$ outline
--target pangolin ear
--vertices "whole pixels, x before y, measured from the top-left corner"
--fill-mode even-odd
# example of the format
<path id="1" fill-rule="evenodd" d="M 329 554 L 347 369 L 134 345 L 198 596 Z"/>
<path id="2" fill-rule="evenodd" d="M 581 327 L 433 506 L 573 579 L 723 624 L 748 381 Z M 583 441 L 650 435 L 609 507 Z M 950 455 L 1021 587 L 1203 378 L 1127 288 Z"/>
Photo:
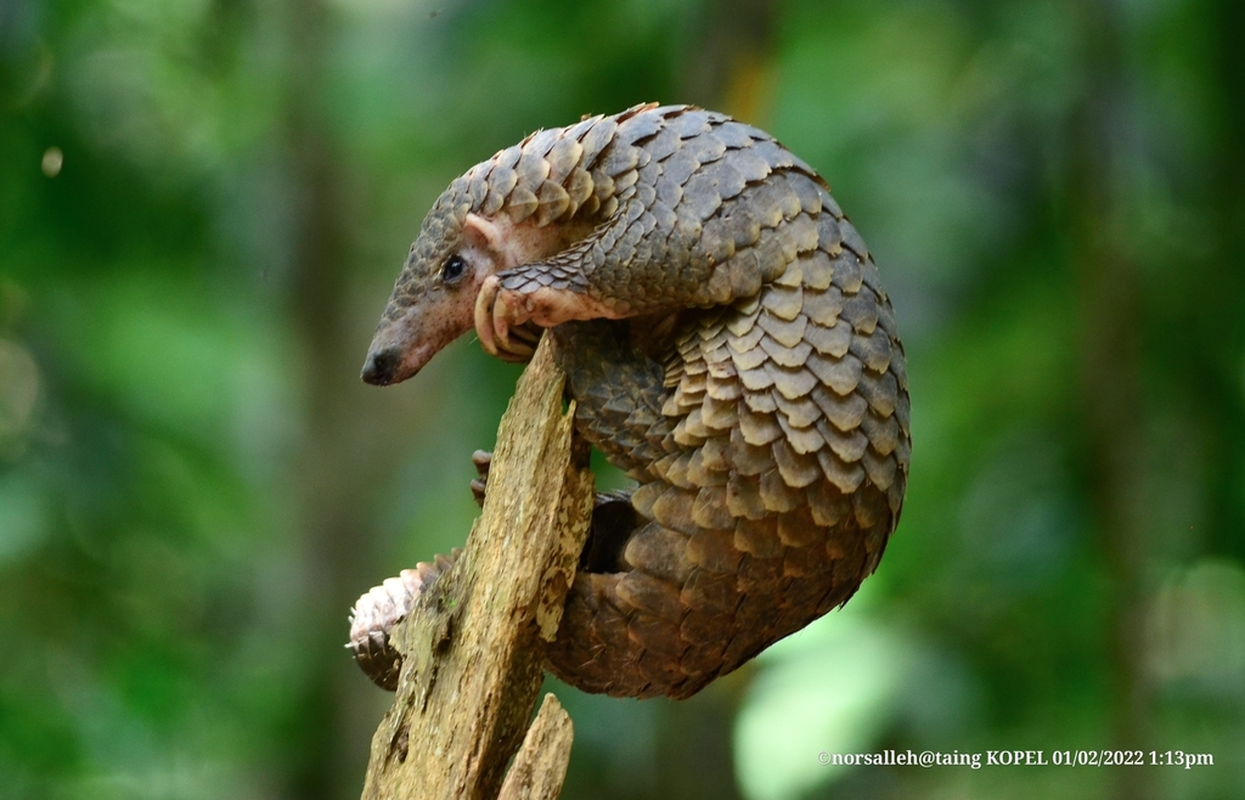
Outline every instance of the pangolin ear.
<path id="1" fill-rule="evenodd" d="M 495 223 L 474 213 L 467 213 L 462 226 L 462 234 L 463 242 L 468 246 L 476 248 L 495 257 L 501 252 L 501 231 Z"/>

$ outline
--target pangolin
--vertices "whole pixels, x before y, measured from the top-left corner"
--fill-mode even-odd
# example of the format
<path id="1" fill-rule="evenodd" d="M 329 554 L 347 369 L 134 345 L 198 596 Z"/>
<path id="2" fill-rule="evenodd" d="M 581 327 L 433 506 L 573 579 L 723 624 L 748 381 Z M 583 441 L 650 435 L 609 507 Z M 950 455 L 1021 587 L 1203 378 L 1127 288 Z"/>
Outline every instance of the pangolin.
<path id="1" fill-rule="evenodd" d="M 765 132 L 728 116 L 690 106 L 646 104 L 565 127 L 541 130 L 473 167 L 450 184 L 425 218 L 376 331 L 361 377 L 383 386 L 408 379 L 451 341 L 474 328 L 488 353 L 510 360 L 525 360 L 542 329 L 549 331 L 576 407 L 575 428 L 637 484 L 633 491 L 599 495 L 592 529 L 546 664 L 556 676 L 586 691 L 613 695 L 687 697 L 848 599 L 877 565 L 900 516 L 910 459 L 909 400 L 904 356 L 890 302 L 865 244 L 815 171 Z M 396 686 L 396 660 L 385 633 L 410 607 L 413 597 L 451 563 L 441 559 L 376 588 L 356 606 L 351 640 L 361 665 L 382 685 Z"/>

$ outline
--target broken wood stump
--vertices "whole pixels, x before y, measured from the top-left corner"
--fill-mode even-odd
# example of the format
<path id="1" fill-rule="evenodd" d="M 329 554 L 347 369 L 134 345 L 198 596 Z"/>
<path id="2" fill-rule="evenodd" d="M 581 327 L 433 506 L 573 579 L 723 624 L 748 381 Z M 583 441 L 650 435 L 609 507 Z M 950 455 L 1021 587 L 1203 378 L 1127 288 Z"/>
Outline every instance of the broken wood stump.
<path id="1" fill-rule="evenodd" d="M 544 643 L 554 639 L 591 519 L 594 481 L 587 464 L 587 445 L 575 441 L 572 409 L 562 412 L 564 375 L 554 366 L 547 336 L 521 377 L 501 423 L 489 475 L 483 512 L 474 524 L 460 560 L 425 593 L 390 637 L 404 659 L 395 700 L 374 735 L 362 800 L 394 800 L 412 798 L 529 799 L 558 797 L 565 775 L 573 734 L 570 719 L 552 694 L 547 695 L 536 721 L 527 729 L 542 681 Z"/>

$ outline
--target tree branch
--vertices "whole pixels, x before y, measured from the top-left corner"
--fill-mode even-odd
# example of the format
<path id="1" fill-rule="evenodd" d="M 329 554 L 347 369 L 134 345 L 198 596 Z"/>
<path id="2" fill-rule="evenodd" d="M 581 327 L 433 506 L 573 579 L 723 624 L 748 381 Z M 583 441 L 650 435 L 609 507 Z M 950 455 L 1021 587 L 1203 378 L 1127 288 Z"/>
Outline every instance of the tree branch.
<path id="1" fill-rule="evenodd" d="M 573 408 L 562 414 L 563 376 L 553 364 L 547 336 L 520 380 L 499 429 L 483 513 L 473 526 L 460 560 L 420 600 L 407 619 L 394 628 L 392 640 L 404 659 L 395 702 L 375 734 L 362 798 L 369 800 L 426 797 L 449 798 L 497 798 L 506 765 L 519 747 L 542 682 L 543 641 L 553 639 L 591 519 L 593 478 L 587 467 L 587 447 L 573 445 Z M 513 797 L 555 797 L 562 784 L 571 736 L 568 716 L 554 740 L 563 756 L 540 762 L 543 769 L 562 769 L 562 774 L 515 778 L 526 787 L 543 786 L 542 795 L 523 790 Z M 544 704 L 553 718 L 560 709 L 555 701 Z"/>

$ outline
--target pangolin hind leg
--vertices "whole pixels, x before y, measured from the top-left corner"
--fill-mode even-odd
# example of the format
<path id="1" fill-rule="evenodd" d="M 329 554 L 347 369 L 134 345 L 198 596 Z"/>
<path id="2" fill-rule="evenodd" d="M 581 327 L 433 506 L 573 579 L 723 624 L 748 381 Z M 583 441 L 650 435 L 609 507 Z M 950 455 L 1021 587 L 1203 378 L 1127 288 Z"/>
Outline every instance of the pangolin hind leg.
<path id="1" fill-rule="evenodd" d="M 438 554 L 432 562 L 421 562 L 376 586 L 360 597 L 351 612 L 350 641 L 347 646 L 353 650 L 359 667 L 378 687 L 391 691 L 396 690 L 401 664 L 401 655 L 389 640 L 390 631 L 414 609 L 420 597 L 454 565 L 461 553 L 461 548 L 455 548 L 449 556 Z M 595 572 L 613 571 L 619 561 L 619 550 L 636 526 L 636 519 L 628 491 L 599 492 L 595 499 L 590 533 L 578 565 L 579 570 Z M 471 481 L 471 490 L 478 505 L 483 506 L 492 454 L 478 449 L 471 458 L 479 476 Z"/>
<path id="2" fill-rule="evenodd" d="M 630 491 L 616 490 L 596 493 L 589 536 L 579 562 L 579 569 L 596 572 L 610 571 L 618 562 L 619 550 L 628 533 L 636 527 L 636 520 L 630 497 Z M 479 475 L 471 481 L 470 487 L 477 505 L 483 507 L 492 457 L 490 452 L 478 450 L 472 454 L 472 461 Z"/>

